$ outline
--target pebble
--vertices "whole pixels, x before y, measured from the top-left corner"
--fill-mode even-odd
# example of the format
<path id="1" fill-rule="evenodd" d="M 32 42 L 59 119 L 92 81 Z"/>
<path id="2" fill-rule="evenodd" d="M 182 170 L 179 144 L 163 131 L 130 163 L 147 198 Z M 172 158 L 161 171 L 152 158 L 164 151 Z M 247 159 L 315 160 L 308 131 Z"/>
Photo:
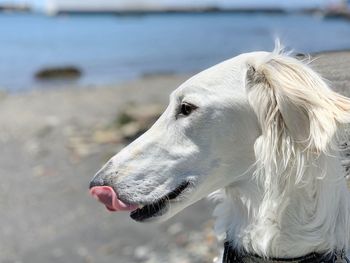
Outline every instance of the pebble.
<path id="1" fill-rule="evenodd" d="M 139 261 L 143 261 L 147 260 L 150 256 L 150 251 L 149 247 L 145 246 L 140 246 L 135 249 L 134 254 L 135 259 Z"/>
<path id="2" fill-rule="evenodd" d="M 172 235 L 175 235 L 179 233 L 183 230 L 183 225 L 180 223 L 176 223 L 170 226 L 169 227 L 167 230 L 168 233 Z"/>

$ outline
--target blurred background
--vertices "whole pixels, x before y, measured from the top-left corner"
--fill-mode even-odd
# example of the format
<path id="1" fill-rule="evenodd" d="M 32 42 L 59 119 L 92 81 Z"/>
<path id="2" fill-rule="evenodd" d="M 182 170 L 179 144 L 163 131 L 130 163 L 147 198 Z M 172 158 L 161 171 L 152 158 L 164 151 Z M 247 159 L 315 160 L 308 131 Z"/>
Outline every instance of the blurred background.
<path id="1" fill-rule="evenodd" d="M 215 238 L 211 216 L 213 205 L 207 201 L 202 201 L 163 224 L 141 224 L 133 222 L 126 213 L 111 214 L 88 195 L 88 184 L 93 175 L 109 158 L 142 133 L 155 121 L 167 104 L 169 93 L 191 75 L 219 62 L 244 52 L 273 49 L 275 38 L 280 38 L 283 44 L 297 53 L 316 53 L 320 55 L 319 66 L 327 78 L 339 80 L 341 76 L 328 69 L 338 67 L 346 73 L 350 65 L 347 51 L 350 47 L 350 1 L 334 0 L 86 0 L 0 0 L 0 242 L 0 262 L 119 262 L 123 263 L 142 262 L 155 263 L 162 262 L 193 263 L 213 262 L 222 246 Z M 348 84 L 345 76 L 339 87 L 345 92 Z"/>

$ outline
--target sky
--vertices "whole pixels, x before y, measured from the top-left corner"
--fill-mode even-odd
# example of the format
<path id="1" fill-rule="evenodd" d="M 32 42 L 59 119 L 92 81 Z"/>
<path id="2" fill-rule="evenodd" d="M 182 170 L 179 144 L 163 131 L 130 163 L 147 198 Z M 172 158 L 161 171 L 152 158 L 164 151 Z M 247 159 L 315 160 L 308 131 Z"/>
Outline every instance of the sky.
<path id="1" fill-rule="evenodd" d="M 80 4 L 84 5 L 103 6 L 103 5 L 110 6 L 119 6 L 125 4 L 135 3 L 139 3 L 149 5 L 157 4 L 159 3 L 173 5 L 199 5 L 211 4 L 215 3 L 217 5 L 227 7 L 232 7 L 236 6 L 240 7 L 253 6 L 267 6 L 290 7 L 310 7 L 321 6 L 328 2 L 337 1 L 335 0 L 270 0 L 52 0 L 58 3 L 67 6 L 73 5 L 75 6 Z M 0 3 L 21 3 L 26 2 L 38 9 L 42 9 L 49 0 L 0 0 Z"/>

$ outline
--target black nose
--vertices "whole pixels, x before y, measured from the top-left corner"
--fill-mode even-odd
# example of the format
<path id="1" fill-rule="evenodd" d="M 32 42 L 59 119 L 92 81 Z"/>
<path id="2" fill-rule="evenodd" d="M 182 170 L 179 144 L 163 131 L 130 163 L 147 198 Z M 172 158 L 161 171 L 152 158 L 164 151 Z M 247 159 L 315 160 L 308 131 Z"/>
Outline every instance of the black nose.
<path id="1" fill-rule="evenodd" d="M 90 190 L 92 187 L 99 186 L 103 186 L 105 185 L 104 174 L 105 174 L 104 171 L 101 171 L 97 173 L 91 181 L 89 186 Z"/>
<path id="2" fill-rule="evenodd" d="M 99 181 L 92 180 L 89 185 L 89 187 L 90 189 L 96 186 L 103 186 L 104 184 L 99 182 Z"/>

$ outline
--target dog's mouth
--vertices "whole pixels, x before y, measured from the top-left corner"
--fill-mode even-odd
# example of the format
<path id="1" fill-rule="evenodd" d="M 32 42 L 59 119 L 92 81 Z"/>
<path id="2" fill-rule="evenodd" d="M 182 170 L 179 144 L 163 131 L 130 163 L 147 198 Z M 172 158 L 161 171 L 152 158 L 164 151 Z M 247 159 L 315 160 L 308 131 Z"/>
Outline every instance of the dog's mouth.
<path id="1" fill-rule="evenodd" d="M 171 192 L 156 200 L 154 202 L 137 205 L 138 204 L 129 204 L 119 199 L 116 192 L 109 186 L 95 186 L 90 189 L 90 193 L 106 206 L 109 211 L 131 211 L 130 216 L 133 219 L 140 222 L 145 221 L 151 218 L 160 216 L 166 213 L 168 208 L 169 204 L 188 188 L 190 184 L 188 181 L 182 183 Z"/>

